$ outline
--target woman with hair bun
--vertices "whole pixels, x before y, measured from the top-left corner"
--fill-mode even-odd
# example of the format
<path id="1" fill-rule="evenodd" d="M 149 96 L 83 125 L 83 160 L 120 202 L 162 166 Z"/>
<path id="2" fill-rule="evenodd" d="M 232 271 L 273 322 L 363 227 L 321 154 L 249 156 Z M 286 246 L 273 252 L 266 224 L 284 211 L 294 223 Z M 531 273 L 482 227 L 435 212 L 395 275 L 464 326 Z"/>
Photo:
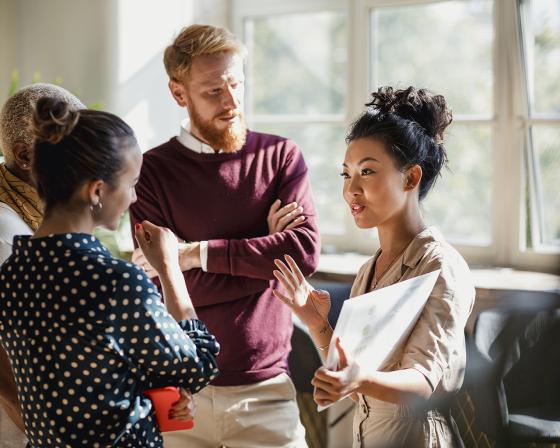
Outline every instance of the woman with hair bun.
<path id="1" fill-rule="evenodd" d="M 321 366 L 317 371 L 312 382 L 315 387 L 315 401 L 321 405 L 327 405 L 349 394 L 358 404 L 354 419 L 353 447 L 443 447 L 462 446 L 448 408 L 449 397 L 461 387 L 466 359 L 464 329 L 474 301 L 475 291 L 467 264 L 455 249 L 449 245 L 437 229 L 426 224 L 420 209 L 420 201 L 426 197 L 447 160 L 442 134 L 453 119 L 444 98 L 422 89 L 408 88 L 400 91 L 384 86 L 374 93 L 366 111 L 350 128 L 342 174 L 344 181 L 343 194 L 357 226 L 362 229 L 377 228 L 380 246 L 376 254 L 361 267 L 352 287 L 352 297 L 439 269 L 441 273 L 425 306 L 409 337 L 375 374 L 365 373 L 356 363 L 348 359 L 340 340 L 335 341 L 341 361 L 338 370 L 333 371 Z M 315 290 L 303 277 L 299 269 L 290 257 L 286 256 L 285 261 L 277 260 L 275 274 L 284 290 L 274 292 L 306 324 L 317 347 L 325 355 L 333 333 L 327 319 L 331 301 L 327 292 Z"/>
<path id="2" fill-rule="evenodd" d="M 107 112 L 71 109 L 67 103 L 53 98 L 42 98 L 37 102 L 33 123 L 36 137 L 32 170 L 38 193 L 44 204 L 44 219 L 33 236 L 15 236 L 13 253 L 0 269 L 0 340 L 10 359 L 16 381 L 27 436 L 31 447 L 162 447 L 162 440 L 150 401 L 143 394 L 144 390 L 169 386 L 181 386 L 182 397 L 171 409 L 170 418 L 191 420 L 193 411 L 190 394 L 199 391 L 217 375 L 216 356 L 220 346 L 197 318 L 179 267 L 177 240 L 170 231 L 145 221 L 137 226 L 135 235 L 146 257 L 159 274 L 165 298 L 165 307 L 156 289 L 141 268 L 113 257 L 91 233 L 97 225 L 115 230 L 123 212 L 136 200 L 135 187 L 140 171 L 142 155 L 131 128 L 119 118 Z"/>

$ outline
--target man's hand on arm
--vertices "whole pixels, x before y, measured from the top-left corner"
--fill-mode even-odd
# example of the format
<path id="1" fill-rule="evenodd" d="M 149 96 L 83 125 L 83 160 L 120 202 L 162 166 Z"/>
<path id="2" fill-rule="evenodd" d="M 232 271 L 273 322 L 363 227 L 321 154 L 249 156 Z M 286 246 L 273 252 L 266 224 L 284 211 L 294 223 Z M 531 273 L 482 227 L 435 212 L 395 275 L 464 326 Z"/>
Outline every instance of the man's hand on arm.
<path id="1" fill-rule="evenodd" d="M 268 227 L 270 235 L 281 231 L 290 229 L 300 224 L 305 220 L 305 216 L 302 215 L 303 211 L 303 207 L 299 206 L 295 201 L 282 206 L 280 199 L 276 199 L 270 209 L 267 218 Z"/>
<path id="2" fill-rule="evenodd" d="M 157 271 L 151 265 L 147 260 L 140 247 L 134 249 L 132 256 L 132 262 L 137 265 L 141 267 L 146 273 L 149 278 L 153 278 L 158 276 Z"/>

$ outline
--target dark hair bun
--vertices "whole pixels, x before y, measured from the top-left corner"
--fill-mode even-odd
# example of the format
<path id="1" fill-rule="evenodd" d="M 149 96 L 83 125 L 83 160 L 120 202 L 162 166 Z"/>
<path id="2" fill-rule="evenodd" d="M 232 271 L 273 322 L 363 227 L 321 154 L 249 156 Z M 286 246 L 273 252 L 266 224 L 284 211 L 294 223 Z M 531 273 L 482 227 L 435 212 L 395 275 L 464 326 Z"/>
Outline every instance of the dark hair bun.
<path id="1" fill-rule="evenodd" d="M 418 123 L 425 131 L 432 138 L 438 143 L 443 140 L 443 134 L 448 125 L 452 122 L 452 112 L 447 107 L 445 99 L 442 95 L 435 95 L 424 89 L 416 89 L 411 86 L 403 90 L 395 90 L 391 87 L 380 87 L 377 92 L 372 93 L 372 101 L 366 104 L 372 113 L 384 116 L 390 114 L 395 114 L 402 118 Z"/>
<path id="2" fill-rule="evenodd" d="M 79 112 L 66 102 L 55 98 L 45 97 L 38 100 L 33 117 L 33 133 L 37 139 L 53 144 L 57 144 L 72 132 L 79 118 Z"/>

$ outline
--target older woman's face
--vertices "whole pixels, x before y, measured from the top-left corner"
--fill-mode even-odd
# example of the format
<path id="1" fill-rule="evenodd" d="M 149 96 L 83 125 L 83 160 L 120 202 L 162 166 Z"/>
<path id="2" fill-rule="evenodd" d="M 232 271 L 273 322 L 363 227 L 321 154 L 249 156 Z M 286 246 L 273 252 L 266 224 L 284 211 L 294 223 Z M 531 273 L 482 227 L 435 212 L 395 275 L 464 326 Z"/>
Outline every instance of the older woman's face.
<path id="1" fill-rule="evenodd" d="M 360 138 L 351 142 L 347 149 L 343 166 L 342 175 L 344 179 L 343 195 L 350 208 L 351 213 L 357 226 L 361 228 L 372 228 L 383 224 L 399 214 L 406 205 L 407 193 L 405 189 L 406 175 L 397 168 L 393 159 L 386 150 L 382 142 L 368 138 Z"/>

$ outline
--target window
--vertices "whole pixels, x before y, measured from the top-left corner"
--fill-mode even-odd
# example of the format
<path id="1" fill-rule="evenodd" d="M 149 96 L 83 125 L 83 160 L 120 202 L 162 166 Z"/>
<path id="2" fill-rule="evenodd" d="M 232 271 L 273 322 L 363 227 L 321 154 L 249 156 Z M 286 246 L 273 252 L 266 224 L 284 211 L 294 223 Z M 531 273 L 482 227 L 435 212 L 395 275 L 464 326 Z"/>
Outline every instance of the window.
<path id="1" fill-rule="evenodd" d="M 326 234 L 343 234 L 344 230 L 338 222 L 344 211 L 341 195 L 336 176 L 344 150 L 346 77 L 346 18 L 344 13 L 339 11 L 313 11 L 295 14 L 282 14 L 270 16 L 247 17 L 243 23 L 243 35 L 250 52 L 247 70 L 247 98 L 246 111 L 254 130 L 287 136 L 297 142 L 304 152 L 312 181 L 316 203 L 321 219 L 321 231 Z"/>
<path id="2" fill-rule="evenodd" d="M 491 190 L 492 168 L 492 131 L 494 110 L 493 93 L 493 2 L 489 0 L 454 1 L 406 6 L 381 6 L 370 9 L 370 91 L 376 90 L 377 86 L 388 85 L 403 88 L 413 85 L 417 87 L 428 87 L 435 92 L 443 94 L 453 111 L 454 120 L 447 132 L 446 145 L 450 162 L 448 171 L 436 183 L 435 190 L 430 193 L 423 205 L 428 221 L 437 223 L 449 240 L 466 245 L 489 246 L 492 241 L 492 199 Z"/>
<path id="3" fill-rule="evenodd" d="M 267 1 L 237 0 L 232 8 L 235 32 L 244 38 L 249 50 L 246 108 L 251 128 L 293 138 L 300 146 L 307 160 L 318 209 L 325 250 L 371 252 L 375 241 L 370 232 L 356 229 L 343 201 L 338 173 L 344 156 L 346 130 L 363 109 L 371 91 L 382 85 L 426 87 L 445 96 L 454 113 L 454 120 L 448 131 L 446 141 L 450 165 L 422 206 L 428 222 L 436 223 L 470 263 L 514 266 L 529 269 L 554 270 L 560 263 L 560 79 L 560 4 L 546 0 L 347 0 Z"/>
<path id="4" fill-rule="evenodd" d="M 529 198 L 528 205 L 529 231 L 527 235 L 527 246 L 546 250 L 560 246 L 560 76 L 560 3 L 543 0 L 533 0 L 521 2 L 521 16 L 524 69 L 525 99 L 523 114 L 524 118 L 524 128 L 527 136 L 525 149 Z"/>

